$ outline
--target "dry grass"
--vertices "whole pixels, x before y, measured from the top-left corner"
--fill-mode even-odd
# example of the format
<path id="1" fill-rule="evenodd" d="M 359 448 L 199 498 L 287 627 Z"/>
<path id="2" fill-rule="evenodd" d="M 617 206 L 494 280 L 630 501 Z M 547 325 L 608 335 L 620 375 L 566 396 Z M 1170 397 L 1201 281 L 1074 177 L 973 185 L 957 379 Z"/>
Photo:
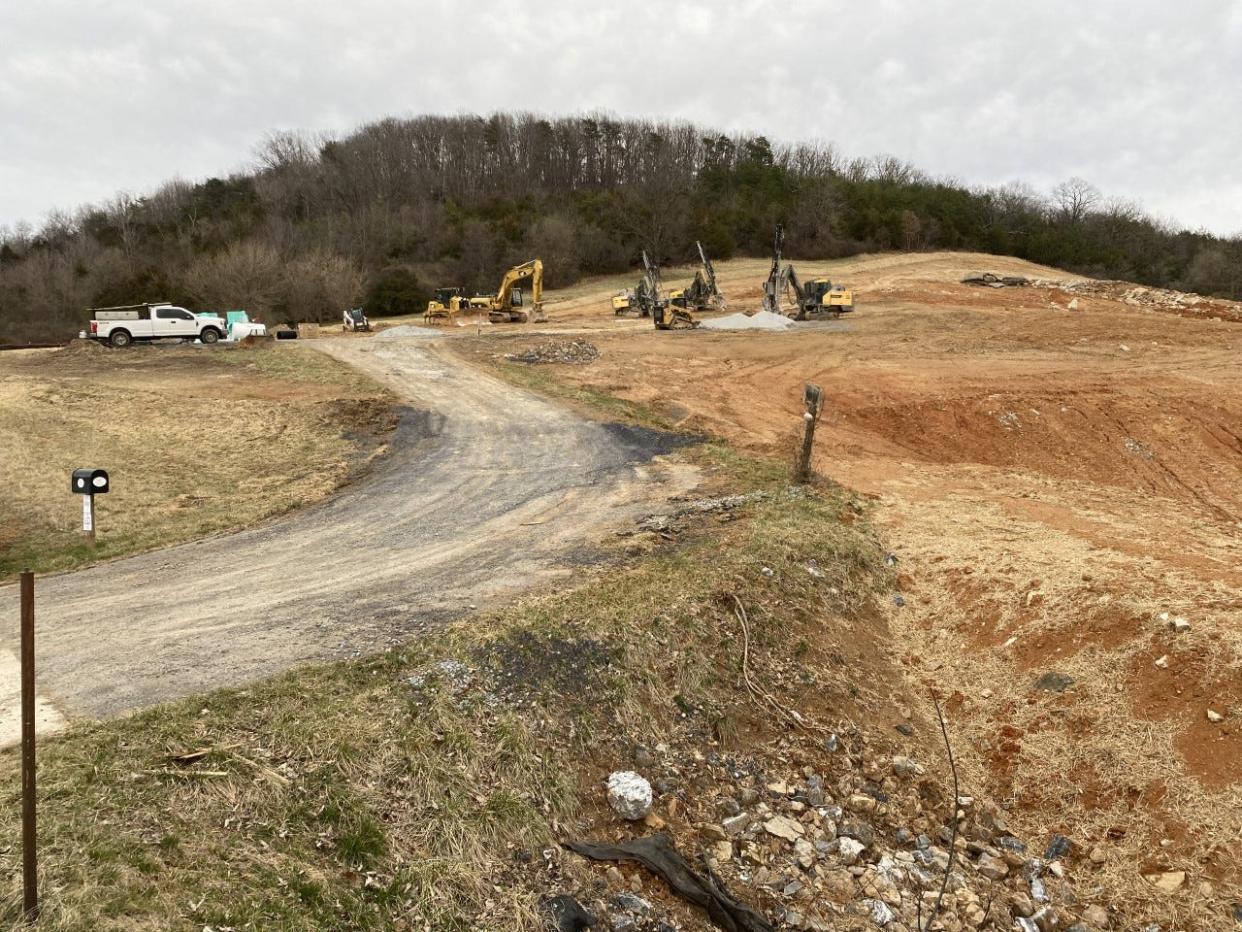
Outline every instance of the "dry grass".
<path id="1" fill-rule="evenodd" d="M 328 495 L 379 448 L 388 420 L 388 401 L 381 388 L 340 363 L 302 347 L 262 346 L 251 349 L 140 348 L 125 352 L 81 349 L 0 355 L 0 433 L 6 440 L 0 465 L 0 580 L 28 566 L 42 572 L 72 568 L 92 561 L 155 548 L 253 524 Z M 92 552 L 83 541 L 79 498 L 68 491 L 68 474 L 79 465 L 107 468 L 114 491 L 97 498 L 98 549 Z"/>
<path id="2" fill-rule="evenodd" d="M 685 545 L 629 567 L 590 572 L 580 588 L 529 597 L 506 610 L 468 620 L 381 657 L 296 671 L 245 690 L 222 691 L 102 724 L 80 725 L 42 745 L 41 820 L 45 910 L 42 929 L 321 929 L 536 930 L 540 895 L 566 887 L 565 874 L 584 869 L 562 862 L 552 840 L 582 828 L 596 802 L 598 773 L 637 741 L 655 745 L 680 727 L 712 741 L 742 734 L 771 738 L 781 729 L 758 713 L 739 682 L 738 636 L 724 593 L 738 593 L 752 610 L 752 659 L 775 690 L 814 689 L 818 715 L 859 714 L 818 649 L 826 629 L 845 630 L 885 578 L 879 546 L 867 530 L 858 501 L 833 493 L 795 494 L 765 480 L 770 466 L 707 452 L 732 487 L 763 487 L 767 495 L 724 526 L 709 518 L 688 531 Z M 14 838 L 18 810 L 16 756 L 0 754 L 0 832 Z M 15 917 L 19 900 L 18 849 L 0 852 L 5 915 Z M 474 670 L 470 687 L 458 695 L 434 665 L 450 657 Z M 406 683 L 411 674 L 432 671 L 417 692 Z M 827 574 L 818 579 L 804 569 L 813 558 Z M 202 756 L 180 764 L 169 756 L 201 751 Z M 783 684 L 772 670 L 800 671 Z"/>

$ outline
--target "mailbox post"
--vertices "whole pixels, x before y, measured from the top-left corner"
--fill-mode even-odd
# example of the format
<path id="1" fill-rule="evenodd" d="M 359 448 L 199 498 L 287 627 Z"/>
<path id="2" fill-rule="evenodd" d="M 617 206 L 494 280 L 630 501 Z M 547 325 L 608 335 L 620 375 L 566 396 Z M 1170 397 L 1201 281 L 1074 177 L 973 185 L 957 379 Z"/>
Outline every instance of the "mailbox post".
<path id="1" fill-rule="evenodd" d="M 93 547 L 96 539 L 94 504 L 94 495 L 107 493 L 110 488 L 107 470 L 92 468 L 75 469 L 71 478 L 71 491 L 82 496 L 83 512 L 83 527 Z"/>

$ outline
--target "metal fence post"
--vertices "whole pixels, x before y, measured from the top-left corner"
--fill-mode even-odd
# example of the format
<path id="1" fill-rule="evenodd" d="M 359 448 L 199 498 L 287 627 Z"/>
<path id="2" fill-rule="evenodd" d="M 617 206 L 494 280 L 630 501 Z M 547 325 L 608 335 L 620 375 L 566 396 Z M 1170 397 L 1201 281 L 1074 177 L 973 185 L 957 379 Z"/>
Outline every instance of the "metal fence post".
<path id="1" fill-rule="evenodd" d="M 21 629 L 20 659 L 21 663 L 22 765 L 23 912 L 27 923 L 35 921 L 39 915 L 37 873 L 36 824 L 35 694 L 34 623 L 34 574 L 27 569 L 20 577 Z"/>

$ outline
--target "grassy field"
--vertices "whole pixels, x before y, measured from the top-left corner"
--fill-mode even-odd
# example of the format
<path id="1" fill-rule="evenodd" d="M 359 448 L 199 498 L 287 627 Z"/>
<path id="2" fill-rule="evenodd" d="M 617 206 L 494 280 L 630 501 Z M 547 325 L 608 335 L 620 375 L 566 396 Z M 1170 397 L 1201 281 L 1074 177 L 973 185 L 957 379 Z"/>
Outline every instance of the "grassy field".
<path id="1" fill-rule="evenodd" d="M 109 352 L 90 344 L 76 344 L 65 350 L 0 354 L 0 435 L 6 437 L 0 472 L 0 582 L 26 567 L 42 572 L 60 570 L 250 525 L 327 495 L 381 449 L 392 414 L 384 389 L 341 364 L 307 348 L 269 345 L 250 348 L 142 347 L 124 352 Z M 110 471 L 113 491 L 97 498 L 98 548 L 89 548 L 80 529 L 80 501 L 69 490 L 69 473 L 78 466 L 102 467 Z"/>
<path id="2" fill-rule="evenodd" d="M 248 689 L 223 691 L 101 724 L 78 725 L 42 746 L 40 782 L 45 929 L 541 929 L 537 900 L 548 890 L 589 882 L 582 866 L 562 862 L 553 840 L 593 831 L 598 835 L 599 779 L 641 745 L 687 741 L 746 754 L 786 730 L 762 711 L 740 682 L 741 646 L 731 598 L 744 600 L 752 620 L 750 669 L 791 689 L 816 691 L 818 716 L 855 718 L 891 704 L 891 696 L 846 690 L 833 673 L 838 642 L 821 629 L 828 618 L 843 632 L 868 615 L 873 592 L 888 584 L 879 544 L 869 533 L 861 503 L 832 489 L 788 490 L 774 466 L 710 446 L 695 453 L 719 490 L 760 493 L 726 520 L 691 517 L 651 559 L 590 570 L 576 589 L 535 595 L 487 617 L 473 617 L 383 656 L 294 672 Z M 0 833 L 16 838 L 19 784 L 16 754 L 0 755 Z M 14 920 L 20 903 L 19 850 L 0 849 L 4 917 Z M 466 665 L 467 678 L 439 665 L 448 659 Z M 822 579 L 805 572 L 810 559 L 825 569 Z"/>

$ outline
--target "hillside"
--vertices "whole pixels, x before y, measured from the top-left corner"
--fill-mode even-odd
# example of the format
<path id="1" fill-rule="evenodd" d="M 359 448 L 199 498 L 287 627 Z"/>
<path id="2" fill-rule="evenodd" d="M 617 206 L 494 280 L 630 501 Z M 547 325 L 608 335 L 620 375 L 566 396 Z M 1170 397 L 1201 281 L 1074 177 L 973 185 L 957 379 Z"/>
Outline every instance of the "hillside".
<path id="1" fill-rule="evenodd" d="M 846 159 L 829 143 L 774 145 L 760 135 L 725 135 L 705 127 L 585 116 L 550 119 L 529 114 L 385 119 L 336 138 L 274 133 L 261 147 L 251 171 L 198 183 L 172 182 L 144 196 L 119 195 L 111 202 L 51 216 L 43 226 L 0 232 L 0 344 L 67 339 L 81 327 L 84 307 L 164 298 L 207 309 L 243 307 L 265 319 L 328 320 L 361 300 L 373 315 L 414 313 L 437 285 L 492 290 L 503 269 L 534 254 L 543 257 L 552 287 L 633 268 L 643 248 L 661 262 L 687 261 L 699 239 L 715 259 L 767 255 L 773 224 L 784 221 L 790 254 L 823 260 L 879 250 L 966 249 L 1016 257 L 1081 273 L 1233 297 L 1242 297 L 1242 243 L 1170 227 L 1074 178 L 1045 195 L 1020 186 L 974 191 L 891 158 Z"/>

